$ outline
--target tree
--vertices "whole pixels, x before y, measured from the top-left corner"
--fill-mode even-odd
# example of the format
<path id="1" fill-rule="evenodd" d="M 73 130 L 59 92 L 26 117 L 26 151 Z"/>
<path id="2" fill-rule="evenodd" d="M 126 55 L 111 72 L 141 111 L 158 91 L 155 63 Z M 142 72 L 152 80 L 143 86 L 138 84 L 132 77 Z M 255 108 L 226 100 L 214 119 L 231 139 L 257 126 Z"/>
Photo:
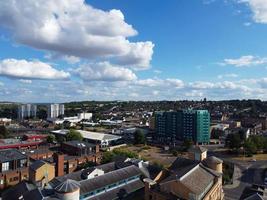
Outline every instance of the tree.
<path id="1" fill-rule="evenodd" d="M 82 137 L 81 133 L 73 129 L 70 129 L 68 133 L 66 135 L 66 140 L 68 141 L 77 140 L 82 141 L 83 137 Z"/>
<path id="2" fill-rule="evenodd" d="M 139 130 L 137 130 L 136 132 L 135 130 L 134 137 L 134 143 L 137 144 L 145 144 L 146 140 L 145 136 L 143 132 Z"/>
<path id="3" fill-rule="evenodd" d="M 192 148 L 193 143 L 192 140 L 186 139 L 185 139 L 182 145 L 183 149 L 183 151 L 187 151 L 191 146 Z"/>
<path id="4" fill-rule="evenodd" d="M 108 163 L 112 161 L 115 155 L 113 152 L 109 151 L 105 152 L 104 152 L 102 157 L 101 164 L 103 164 Z"/>
<path id="5" fill-rule="evenodd" d="M 0 126 L 0 138 L 8 138 L 9 137 L 9 133 L 5 126 Z"/>
<path id="6" fill-rule="evenodd" d="M 230 148 L 231 149 L 237 150 L 238 149 L 242 146 L 242 141 L 240 137 L 240 134 L 229 134 L 226 139 L 226 146 Z"/>
<path id="7" fill-rule="evenodd" d="M 51 134 L 49 134 L 46 139 L 47 142 L 50 143 L 54 143 L 55 141 L 55 136 Z"/>
<path id="8" fill-rule="evenodd" d="M 257 151 L 257 147 L 256 144 L 252 141 L 248 139 L 244 144 L 245 151 L 249 154 L 247 155 L 251 155 L 251 157 L 253 153 L 254 155 Z"/>

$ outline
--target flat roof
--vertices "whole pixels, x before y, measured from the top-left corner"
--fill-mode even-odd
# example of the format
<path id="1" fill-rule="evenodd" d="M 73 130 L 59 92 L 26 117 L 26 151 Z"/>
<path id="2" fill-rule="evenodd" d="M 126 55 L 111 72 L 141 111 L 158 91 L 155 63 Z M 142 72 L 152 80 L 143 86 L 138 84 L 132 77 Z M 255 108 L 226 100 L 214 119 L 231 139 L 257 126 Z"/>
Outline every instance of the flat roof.
<path id="1" fill-rule="evenodd" d="M 76 131 L 80 132 L 83 138 L 92 140 L 101 141 L 111 141 L 120 139 L 122 137 L 115 135 L 109 134 L 98 132 L 86 131 L 82 130 L 78 130 Z M 69 131 L 70 130 L 62 129 L 64 130 L 60 130 L 52 131 L 52 133 L 57 134 L 66 135 Z"/>

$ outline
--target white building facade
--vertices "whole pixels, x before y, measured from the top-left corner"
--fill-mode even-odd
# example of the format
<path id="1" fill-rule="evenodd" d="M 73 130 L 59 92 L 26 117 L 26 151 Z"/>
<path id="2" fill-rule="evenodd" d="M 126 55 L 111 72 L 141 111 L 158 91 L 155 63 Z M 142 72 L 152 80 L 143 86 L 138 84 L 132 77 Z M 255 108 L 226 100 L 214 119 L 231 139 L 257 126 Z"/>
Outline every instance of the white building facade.
<path id="1" fill-rule="evenodd" d="M 52 104 L 48 105 L 48 107 L 47 118 L 54 119 L 60 116 L 63 116 L 64 114 L 64 104 Z"/>
<path id="2" fill-rule="evenodd" d="M 26 118 L 34 118 L 36 117 L 37 107 L 36 105 L 30 104 L 22 104 L 24 105 L 20 105 L 18 109 L 18 119 L 22 120 Z"/>

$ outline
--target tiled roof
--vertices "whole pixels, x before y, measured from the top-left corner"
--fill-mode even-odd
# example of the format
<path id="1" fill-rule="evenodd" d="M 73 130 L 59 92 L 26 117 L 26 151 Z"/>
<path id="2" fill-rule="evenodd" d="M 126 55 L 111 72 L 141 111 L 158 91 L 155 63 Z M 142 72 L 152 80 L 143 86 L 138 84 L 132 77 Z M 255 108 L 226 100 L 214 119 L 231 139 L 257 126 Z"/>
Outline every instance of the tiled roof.
<path id="1" fill-rule="evenodd" d="M 81 194 L 87 193 L 111 184 L 137 175 L 141 175 L 141 172 L 138 167 L 137 167 L 133 165 L 128 167 L 127 167 L 113 171 L 97 177 L 88 180 L 84 180 L 80 182 L 81 186 L 81 191 L 80 189 Z"/>
<path id="2" fill-rule="evenodd" d="M 77 181 L 81 181 L 83 180 L 81 174 L 82 176 L 83 171 L 88 170 L 90 171 L 91 170 L 96 168 L 99 169 L 103 170 L 106 173 L 110 172 L 115 170 L 116 168 L 115 162 L 112 162 L 105 164 L 94 167 L 93 167 L 86 169 L 75 172 L 70 173 L 63 176 L 56 177 L 48 183 L 53 187 L 55 187 L 59 184 L 67 180 L 67 179 L 71 179 Z"/>
<path id="3" fill-rule="evenodd" d="M 13 199 L 11 200 L 15 199 L 14 200 L 18 199 L 24 195 L 26 193 L 36 188 L 34 185 L 27 183 L 29 182 L 23 181 L 5 191 L 2 194 L 2 200 L 8 200 Z"/>
<path id="4" fill-rule="evenodd" d="M 134 192 L 144 187 L 144 185 L 142 181 L 138 180 L 135 181 L 128 184 L 115 189 L 104 193 L 104 194 L 99 195 L 90 199 L 91 200 L 112 200 L 120 198 L 118 197 L 122 197 L 122 198 L 133 192 Z"/>
<path id="5" fill-rule="evenodd" d="M 41 167 L 46 164 L 46 162 L 41 160 L 35 160 L 37 161 L 33 162 L 34 163 L 30 165 L 29 168 L 35 171 Z"/>
<path id="6" fill-rule="evenodd" d="M 191 190 L 193 193 L 198 195 L 202 194 L 205 190 L 207 188 L 212 185 L 214 180 L 215 176 L 209 172 L 203 167 L 200 165 L 198 165 L 198 166 L 191 171 L 190 173 L 183 178 L 182 176 L 181 181 L 181 183 Z"/>
<path id="7" fill-rule="evenodd" d="M 194 193 L 194 194 L 199 195 L 203 194 L 206 189 L 210 186 L 212 186 L 214 181 L 216 177 L 221 176 L 221 174 L 215 171 L 204 166 L 202 163 L 195 161 L 183 158 L 178 158 L 172 165 L 168 170 L 169 175 L 159 183 L 160 185 L 167 184 L 168 184 L 168 182 L 178 181 Z"/>
<path id="8" fill-rule="evenodd" d="M 0 163 L 6 162 L 14 160 L 22 159 L 26 159 L 28 157 L 17 150 L 13 149 L 8 149 L 6 150 L 1 150 L 0 153 Z"/>

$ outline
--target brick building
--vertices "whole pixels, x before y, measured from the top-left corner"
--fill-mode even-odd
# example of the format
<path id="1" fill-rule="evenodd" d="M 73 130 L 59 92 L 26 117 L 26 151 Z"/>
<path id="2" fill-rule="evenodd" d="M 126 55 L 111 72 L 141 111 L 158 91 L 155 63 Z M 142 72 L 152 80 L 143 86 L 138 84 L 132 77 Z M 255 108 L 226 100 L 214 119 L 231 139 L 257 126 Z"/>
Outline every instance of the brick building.
<path id="1" fill-rule="evenodd" d="M 7 186 L 11 186 L 15 185 L 23 180 L 28 179 L 28 167 L 29 163 L 28 161 L 28 157 L 17 150 L 13 149 L 10 149 L 6 150 L 1 150 L 0 153 L 0 171 L 1 169 L 0 176 L 0 189 L 3 189 L 7 187 Z"/>
<path id="2" fill-rule="evenodd" d="M 190 159 L 178 158 L 168 169 L 161 171 L 158 175 L 154 180 L 150 179 L 145 179 L 145 200 L 166 200 L 187 199 L 198 200 L 196 199 L 211 200 L 221 200 L 225 197 L 222 188 L 222 161 L 219 159 L 213 156 L 206 158 L 207 152 L 204 148 L 196 147 L 190 150 L 189 155 Z"/>

